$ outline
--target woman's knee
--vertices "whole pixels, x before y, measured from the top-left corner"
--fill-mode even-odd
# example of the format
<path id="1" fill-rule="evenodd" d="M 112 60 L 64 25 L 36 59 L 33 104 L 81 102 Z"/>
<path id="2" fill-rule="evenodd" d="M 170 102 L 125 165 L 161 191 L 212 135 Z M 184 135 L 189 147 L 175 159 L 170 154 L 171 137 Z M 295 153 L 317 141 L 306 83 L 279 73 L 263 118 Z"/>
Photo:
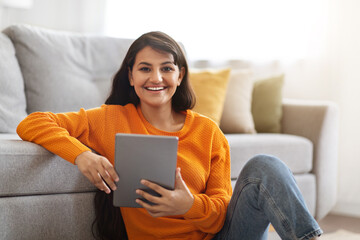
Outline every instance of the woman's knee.
<path id="1" fill-rule="evenodd" d="M 245 165 L 240 174 L 239 178 L 242 177 L 250 177 L 261 178 L 265 176 L 272 175 L 280 176 L 284 174 L 287 175 L 289 174 L 289 170 L 287 166 L 285 165 L 283 161 L 276 157 L 271 155 L 260 154 L 255 156 L 248 161 Z"/>

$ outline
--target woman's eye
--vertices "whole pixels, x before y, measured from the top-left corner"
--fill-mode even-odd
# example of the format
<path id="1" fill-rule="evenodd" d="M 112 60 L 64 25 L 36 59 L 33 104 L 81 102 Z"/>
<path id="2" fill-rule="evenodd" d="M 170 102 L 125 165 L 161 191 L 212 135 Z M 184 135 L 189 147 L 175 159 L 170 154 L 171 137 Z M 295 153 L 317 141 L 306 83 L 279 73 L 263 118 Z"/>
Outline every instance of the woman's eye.
<path id="1" fill-rule="evenodd" d="M 163 70 L 164 71 L 166 72 L 174 70 L 170 67 L 164 67 Z"/>
<path id="2" fill-rule="evenodd" d="M 147 67 L 144 67 L 140 68 L 140 72 L 141 71 L 149 72 L 150 70 L 151 69 Z"/>

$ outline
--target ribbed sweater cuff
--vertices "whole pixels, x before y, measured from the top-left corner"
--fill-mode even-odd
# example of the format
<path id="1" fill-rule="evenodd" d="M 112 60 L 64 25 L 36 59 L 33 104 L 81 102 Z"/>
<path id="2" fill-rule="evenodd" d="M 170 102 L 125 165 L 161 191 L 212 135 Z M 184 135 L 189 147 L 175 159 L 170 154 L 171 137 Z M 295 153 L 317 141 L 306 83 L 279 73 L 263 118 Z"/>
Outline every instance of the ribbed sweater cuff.
<path id="1" fill-rule="evenodd" d="M 194 197 L 194 202 L 192 206 L 188 212 L 184 214 L 184 218 L 187 219 L 194 219 L 202 217 L 204 214 L 204 204 L 202 200 L 199 196 L 195 195 L 193 195 Z"/>
<path id="2" fill-rule="evenodd" d="M 73 164 L 75 165 L 75 161 L 76 157 L 82 153 L 88 151 L 92 151 L 89 148 L 83 145 L 84 146 L 77 146 L 77 148 L 74 148 L 68 151 L 64 150 L 61 157 Z"/>

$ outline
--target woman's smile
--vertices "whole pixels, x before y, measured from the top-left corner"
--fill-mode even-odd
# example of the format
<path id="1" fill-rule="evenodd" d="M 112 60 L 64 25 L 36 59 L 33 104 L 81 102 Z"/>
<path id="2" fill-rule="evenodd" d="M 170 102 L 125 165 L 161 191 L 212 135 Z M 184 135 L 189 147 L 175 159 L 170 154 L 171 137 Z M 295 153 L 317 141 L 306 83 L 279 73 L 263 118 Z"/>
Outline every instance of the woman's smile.
<path id="1" fill-rule="evenodd" d="M 153 92 L 161 92 L 161 91 L 166 89 L 166 87 L 162 86 L 150 86 L 152 87 L 148 86 L 150 87 L 143 87 L 147 90 Z"/>
<path id="2" fill-rule="evenodd" d="M 145 105 L 153 107 L 170 107 L 171 109 L 172 98 L 181 82 L 183 75 L 183 71 L 180 71 L 179 67 L 174 63 L 174 58 L 172 54 L 155 50 L 150 47 L 145 47 L 136 55 L 135 62 L 132 69 L 129 73 L 130 84 L 134 87 L 136 93 L 140 100 L 141 105 Z"/>

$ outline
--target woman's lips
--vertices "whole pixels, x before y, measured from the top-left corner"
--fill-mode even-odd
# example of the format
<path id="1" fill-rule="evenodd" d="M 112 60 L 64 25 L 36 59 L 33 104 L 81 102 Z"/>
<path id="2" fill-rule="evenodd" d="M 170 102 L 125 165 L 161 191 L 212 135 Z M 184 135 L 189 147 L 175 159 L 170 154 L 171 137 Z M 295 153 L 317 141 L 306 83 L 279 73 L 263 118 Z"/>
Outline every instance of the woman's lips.
<path id="1" fill-rule="evenodd" d="M 153 91 L 160 91 L 165 89 L 166 88 L 162 86 L 160 87 L 145 87 L 146 90 Z"/>

